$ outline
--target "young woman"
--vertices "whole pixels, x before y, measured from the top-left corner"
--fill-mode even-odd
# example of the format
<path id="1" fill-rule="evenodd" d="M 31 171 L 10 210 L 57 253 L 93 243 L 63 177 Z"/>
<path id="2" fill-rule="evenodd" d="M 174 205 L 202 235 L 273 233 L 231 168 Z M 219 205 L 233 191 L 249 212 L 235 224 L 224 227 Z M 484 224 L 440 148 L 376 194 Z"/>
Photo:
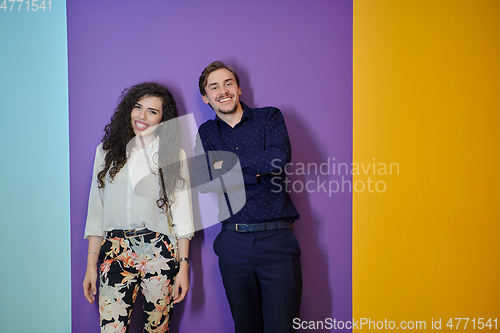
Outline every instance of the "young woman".
<path id="1" fill-rule="evenodd" d="M 99 275 L 99 305 L 101 332 L 128 332 L 132 307 L 140 288 L 144 297 L 143 320 L 144 332 L 168 332 L 171 310 L 174 304 L 183 300 L 189 288 L 188 269 L 189 242 L 194 233 L 188 172 L 185 152 L 179 148 L 179 137 L 176 123 L 177 111 L 175 102 L 170 92 L 164 87 L 155 83 L 143 83 L 125 90 L 110 123 L 105 128 L 105 134 L 101 144 L 97 147 L 84 237 L 89 239 L 87 266 L 83 287 L 86 298 L 91 304 L 95 301 L 96 283 Z M 97 269 L 98 259 L 102 261 Z"/>

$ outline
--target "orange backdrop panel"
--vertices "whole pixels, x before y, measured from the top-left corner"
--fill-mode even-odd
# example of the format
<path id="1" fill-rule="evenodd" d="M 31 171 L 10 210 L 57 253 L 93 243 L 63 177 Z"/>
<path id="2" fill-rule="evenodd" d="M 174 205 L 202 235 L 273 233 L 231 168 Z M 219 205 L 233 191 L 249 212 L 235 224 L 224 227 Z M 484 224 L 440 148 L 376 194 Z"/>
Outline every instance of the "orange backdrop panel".
<path id="1" fill-rule="evenodd" d="M 354 5 L 354 165 L 358 170 L 353 179 L 356 184 L 353 196 L 353 313 L 355 319 L 404 321 L 426 321 L 427 329 L 431 329 L 431 321 L 441 318 L 443 330 L 450 318 L 500 318 L 500 157 L 500 1 L 442 0 L 408 1 L 394 0 L 355 0 Z M 470 322 L 465 331 L 475 331 Z"/>

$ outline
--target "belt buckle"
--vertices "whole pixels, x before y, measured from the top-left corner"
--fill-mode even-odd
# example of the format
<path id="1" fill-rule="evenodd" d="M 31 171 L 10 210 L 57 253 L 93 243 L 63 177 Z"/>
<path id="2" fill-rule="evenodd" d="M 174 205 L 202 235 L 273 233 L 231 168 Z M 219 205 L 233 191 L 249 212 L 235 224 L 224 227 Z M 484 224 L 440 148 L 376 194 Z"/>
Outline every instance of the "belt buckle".
<path id="1" fill-rule="evenodd" d="M 235 225 L 235 230 L 238 232 L 246 232 L 242 230 L 240 231 L 238 228 L 238 226 L 245 226 L 245 224 L 241 224 L 237 223 Z"/>

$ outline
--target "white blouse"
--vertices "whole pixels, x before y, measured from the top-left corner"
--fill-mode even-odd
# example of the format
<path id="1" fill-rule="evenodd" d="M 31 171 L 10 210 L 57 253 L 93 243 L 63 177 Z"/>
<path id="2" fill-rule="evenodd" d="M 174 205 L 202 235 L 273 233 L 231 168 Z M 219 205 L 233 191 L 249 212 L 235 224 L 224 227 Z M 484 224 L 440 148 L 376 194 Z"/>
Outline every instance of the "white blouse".
<path id="1" fill-rule="evenodd" d="M 105 152 L 102 148 L 102 142 L 96 150 L 91 188 L 89 198 L 87 218 L 85 230 L 85 238 L 92 236 L 105 236 L 106 232 L 116 229 L 124 230 L 145 227 L 153 231 L 167 235 L 175 247 L 177 238 L 191 238 L 194 234 L 194 230 L 190 188 L 190 181 L 185 152 L 181 149 L 180 155 L 181 167 L 181 175 L 185 180 L 184 187 L 175 190 L 175 200 L 171 207 L 173 221 L 169 222 L 169 212 L 164 212 L 157 206 L 156 201 L 163 193 L 159 184 L 158 177 L 153 174 L 151 168 L 155 171 L 158 167 L 156 160 L 160 138 L 156 137 L 152 143 L 139 151 L 132 149 L 127 162 L 110 183 L 108 174 L 105 178 L 105 188 L 98 189 L 97 177 L 99 172 L 105 167 Z"/>

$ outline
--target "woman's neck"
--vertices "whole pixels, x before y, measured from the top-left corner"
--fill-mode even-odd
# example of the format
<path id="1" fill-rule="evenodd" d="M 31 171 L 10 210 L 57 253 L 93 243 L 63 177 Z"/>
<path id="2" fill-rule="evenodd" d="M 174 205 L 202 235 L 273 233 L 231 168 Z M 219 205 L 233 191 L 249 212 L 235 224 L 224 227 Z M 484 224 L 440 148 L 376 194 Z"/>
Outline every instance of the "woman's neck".
<path id="1" fill-rule="evenodd" d="M 140 136 L 138 135 L 134 137 L 134 141 L 135 140 L 133 148 L 138 151 L 139 151 L 148 146 L 155 140 L 156 136 L 154 133 L 149 135 L 144 136 Z"/>

